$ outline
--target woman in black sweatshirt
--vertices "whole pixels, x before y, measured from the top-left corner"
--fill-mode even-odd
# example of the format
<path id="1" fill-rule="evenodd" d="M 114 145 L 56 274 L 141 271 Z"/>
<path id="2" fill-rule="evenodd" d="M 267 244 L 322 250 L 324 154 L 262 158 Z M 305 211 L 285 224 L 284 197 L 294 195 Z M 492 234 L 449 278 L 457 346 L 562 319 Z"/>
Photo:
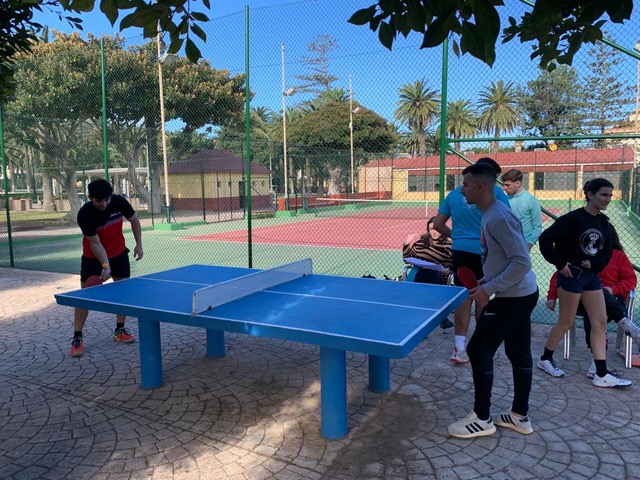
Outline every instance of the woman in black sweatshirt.
<path id="1" fill-rule="evenodd" d="M 585 183 L 584 190 L 586 205 L 562 216 L 555 221 L 553 225 L 544 231 L 539 238 L 539 248 L 545 259 L 556 267 L 558 272 L 559 319 L 549 334 L 543 354 L 537 364 L 538 368 L 555 377 L 561 377 L 565 373 L 555 365 L 553 358 L 554 350 L 564 335 L 573 325 L 578 305 L 581 300 L 591 321 L 591 343 L 596 370 L 592 383 L 598 387 L 625 387 L 631 385 L 631 381 L 618 377 L 607 370 L 606 361 L 606 333 L 607 319 L 603 292 L 598 273 L 604 269 L 612 255 L 612 232 L 608 217 L 601 212 L 606 209 L 612 198 L 613 186 L 607 179 L 597 178 Z"/>

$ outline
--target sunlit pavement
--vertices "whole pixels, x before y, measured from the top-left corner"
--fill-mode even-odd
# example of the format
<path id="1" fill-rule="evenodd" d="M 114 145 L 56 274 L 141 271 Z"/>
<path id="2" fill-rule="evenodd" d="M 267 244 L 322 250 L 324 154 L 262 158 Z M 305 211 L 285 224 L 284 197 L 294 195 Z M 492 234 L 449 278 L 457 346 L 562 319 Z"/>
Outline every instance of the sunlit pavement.
<path id="1" fill-rule="evenodd" d="M 585 375 L 590 361 L 581 330 L 570 360 L 561 361 L 562 344 L 555 355 L 567 375 L 556 379 L 535 368 L 530 413 L 535 433 L 526 436 L 500 428 L 493 436 L 464 440 L 448 437 L 447 425 L 471 411 L 473 398 L 470 367 L 450 364 L 453 335 L 436 330 L 405 359 L 392 360 L 392 391 L 382 395 L 367 390 L 367 356 L 348 353 L 349 433 L 340 440 L 328 441 L 320 435 L 319 349 L 311 346 L 234 334 L 227 336 L 227 356 L 221 359 L 206 358 L 204 330 L 162 324 L 164 385 L 156 390 L 140 390 L 138 346 L 115 343 L 110 336 L 115 323 L 113 315 L 91 312 L 85 331 L 85 355 L 79 359 L 68 356 L 72 331 L 72 309 L 55 305 L 53 293 L 79 287 L 78 276 L 0 268 L 0 478 L 5 479 L 369 479 L 640 479 L 640 369 L 624 370 L 622 358 L 609 348 L 609 365 L 638 383 L 625 390 L 596 389 Z M 511 398 L 511 370 L 502 349 L 497 357 L 493 400 L 495 413 L 509 409 Z M 550 326 L 534 325 L 533 352 L 539 354 Z M 137 322 L 131 318 L 127 325 L 137 334 Z M 609 333 L 612 348 L 616 338 Z"/>

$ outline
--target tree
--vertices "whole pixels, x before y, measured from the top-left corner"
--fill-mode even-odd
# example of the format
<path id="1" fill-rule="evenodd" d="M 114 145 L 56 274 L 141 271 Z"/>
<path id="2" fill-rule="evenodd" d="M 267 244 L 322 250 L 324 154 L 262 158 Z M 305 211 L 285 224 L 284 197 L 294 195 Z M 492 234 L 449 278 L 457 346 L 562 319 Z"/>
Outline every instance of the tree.
<path id="1" fill-rule="evenodd" d="M 287 120 L 287 130 L 292 154 L 298 152 L 299 156 L 310 158 L 321 158 L 320 162 L 316 161 L 314 167 L 329 173 L 329 193 L 338 193 L 342 174 L 350 168 L 349 150 L 350 146 L 349 113 L 349 103 L 342 102 L 326 102 L 321 108 L 307 113 L 299 117 L 294 121 Z M 395 143 L 396 137 L 391 128 L 384 119 L 372 111 L 356 103 L 353 108 L 360 107 L 358 113 L 353 116 L 354 148 L 362 152 L 385 152 Z"/>
<path id="2" fill-rule="evenodd" d="M 85 42 L 78 34 L 56 36 L 52 43 L 40 42 L 32 47 L 32 54 L 22 54 L 16 66 L 16 79 L 20 82 L 14 101 L 7 105 L 8 112 L 21 120 L 15 126 L 24 130 L 24 145 L 36 149 L 39 153 L 39 166 L 43 176 L 43 185 L 46 190 L 50 184 L 49 178 L 53 177 L 61 184 L 67 193 L 71 211 L 67 218 L 71 220 L 80 207 L 80 200 L 76 193 L 76 171 L 83 166 L 89 166 L 96 156 L 88 155 L 97 139 L 91 131 L 90 119 L 98 116 L 101 108 L 100 97 L 99 45 Z M 50 194 L 44 197 L 44 206 L 52 211 L 54 207 Z"/>
<path id="3" fill-rule="evenodd" d="M 543 136 L 568 136 L 583 133 L 582 122 L 584 118 L 583 110 L 585 103 L 585 93 L 579 82 L 577 73 L 573 67 L 562 66 L 552 72 L 541 71 L 539 77 L 527 83 L 527 88 L 520 93 L 521 104 L 526 116 L 525 124 L 531 133 Z M 562 142 L 567 146 L 571 142 Z"/>
<path id="4" fill-rule="evenodd" d="M 510 131 L 514 129 L 522 121 L 522 115 L 519 108 L 518 98 L 518 94 L 513 82 L 504 83 L 504 81 L 500 80 L 497 82 L 493 82 L 480 93 L 478 102 L 479 120 L 479 126 L 482 131 L 492 134 L 496 139 L 500 137 L 501 132 Z M 498 141 L 496 141 L 496 148 L 498 145 Z"/>
<path id="5" fill-rule="evenodd" d="M 304 83 L 296 88 L 300 91 L 320 94 L 324 91 L 331 89 L 331 85 L 339 78 L 329 73 L 328 62 L 328 54 L 338 47 L 336 40 L 329 35 L 323 34 L 314 38 L 307 48 L 311 56 L 301 58 L 301 63 L 307 67 L 311 73 L 306 75 L 296 75 L 296 78 Z"/>
<path id="6" fill-rule="evenodd" d="M 54 176 L 64 187 L 69 197 L 71 218 L 79 207 L 75 184 L 79 167 L 98 168 L 102 165 L 101 138 L 100 52 L 98 39 L 90 35 L 88 40 L 82 40 L 78 34 L 69 35 L 57 34 L 52 43 L 39 42 L 17 65 L 17 77 L 20 81 L 14 100 L 7 105 L 8 110 L 21 119 L 20 128 L 26 131 L 27 144 L 41 152 L 43 173 Z M 129 169 L 129 178 L 142 198 L 157 209 L 162 207 L 162 190 L 160 186 L 159 135 L 160 126 L 157 52 L 155 41 L 126 50 L 122 37 L 104 37 L 105 53 L 108 66 L 107 110 L 111 168 L 118 160 Z M 244 75 L 230 77 L 228 71 L 214 70 L 205 60 L 193 65 L 184 58 L 177 58 L 163 67 L 169 81 L 164 89 L 167 122 L 179 119 L 183 124 L 182 131 L 170 134 L 171 160 L 181 158 L 202 143 L 202 137 L 195 134 L 197 129 L 222 125 L 239 117 L 244 105 Z M 145 151 L 149 158 L 151 193 L 137 179 L 135 168 L 141 165 Z M 149 202 L 152 192 L 154 201 Z"/>
<path id="7" fill-rule="evenodd" d="M 447 104 L 446 121 L 447 135 L 456 138 L 472 137 L 476 132 L 478 127 L 478 118 L 476 113 L 472 107 L 471 102 L 467 100 L 456 100 Z M 455 149 L 460 151 L 460 142 L 455 142 Z M 436 138 L 440 138 L 440 127 L 436 133 Z"/>
<path id="8" fill-rule="evenodd" d="M 454 53 L 468 53 L 491 66 L 495 59 L 495 45 L 500 33 L 501 23 L 497 8 L 505 6 L 503 0 L 459 0 L 455 1 L 433 0 L 378 0 L 372 6 L 356 11 L 348 21 L 356 25 L 369 25 L 371 30 L 378 31 L 378 38 L 383 45 L 390 50 L 398 33 L 406 37 L 412 31 L 421 34 L 423 38 L 421 48 L 436 47 L 452 36 Z M 535 0 L 535 5 L 518 20 L 510 16 L 508 27 L 503 30 L 504 41 L 508 42 L 517 37 L 522 42 L 535 42 L 532 59 L 538 58 L 541 68 L 552 70 L 559 64 L 570 65 L 575 54 L 584 43 L 594 43 L 603 38 L 602 28 L 606 21 L 600 19 L 606 14 L 613 23 L 620 23 L 629 20 L 633 9 L 633 0 Z"/>
<path id="9" fill-rule="evenodd" d="M 599 134 L 604 134 L 607 128 L 623 123 L 627 120 L 624 110 L 624 106 L 633 103 L 631 87 L 618 81 L 619 75 L 617 68 L 622 60 L 616 51 L 602 43 L 598 43 L 595 47 L 587 50 L 591 60 L 585 64 L 591 73 L 586 78 L 586 88 L 589 93 L 586 98 L 585 113 L 585 124 L 591 127 Z"/>
<path id="10" fill-rule="evenodd" d="M 419 144 L 418 153 L 421 157 L 426 155 L 426 135 L 425 131 L 433 122 L 439 111 L 440 96 L 435 90 L 431 90 L 426 84 L 425 79 L 420 79 L 411 84 L 406 84 L 399 88 L 399 98 L 395 112 L 395 118 L 408 127 L 415 134 Z"/>
<path id="11" fill-rule="evenodd" d="M 199 0 L 99 0 L 100 9 L 114 26 L 121 11 L 134 10 L 120 20 L 119 27 L 121 31 L 131 27 L 141 28 L 145 38 L 155 37 L 159 31 L 168 32 L 170 40 L 169 53 L 178 53 L 184 46 L 184 53 L 193 64 L 201 58 L 201 53 L 193 39 L 194 35 L 202 41 L 206 41 L 206 33 L 197 23 L 209 21 L 208 16 L 193 7 Z M 19 53 L 29 52 L 37 38 L 37 33 L 43 27 L 33 20 L 34 11 L 41 11 L 45 8 L 51 9 L 79 30 L 82 30 L 82 19 L 71 15 L 89 12 L 94 9 L 97 0 L 3 0 L 0 4 L 0 102 L 6 102 L 14 90 L 13 68 L 16 57 Z M 210 0 L 202 0 L 203 7 L 210 9 Z"/>

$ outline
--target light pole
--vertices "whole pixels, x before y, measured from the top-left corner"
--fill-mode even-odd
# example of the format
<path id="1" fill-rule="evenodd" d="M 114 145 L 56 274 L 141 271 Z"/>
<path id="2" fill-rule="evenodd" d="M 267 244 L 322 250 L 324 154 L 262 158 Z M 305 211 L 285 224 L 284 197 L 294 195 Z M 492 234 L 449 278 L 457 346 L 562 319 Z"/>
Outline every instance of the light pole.
<path id="1" fill-rule="evenodd" d="M 286 97 L 296 93 L 296 88 L 291 88 L 286 91 L 285 82 L 285 77 L 284 42 L 282 42 L 281 58 L 282 76 L 282 104 L 283 126 L 283 157 L 284 183 L 285 207 L 287 211 L 289 208 L 289 191 L 288 186 L 289 180 L 288 169 L 287 146 L 286 117 Z"/>
<path id="2" fill-rule="evenodd" d="M 638 140 L 637 136 L 640 132 L 639 125 L 640 103 L 640 60 L 636 60 L 637 69 L 636 76 L 636 88 L 635 111 L 635 116 L 634 121 L 636 138 L 634 138 L 634 158 L 632 171 L 630 177 L 630 191 L 629 203 L 631 204 L 633 200 L 633 196 L 639 194 L 635 189 L 635 176 L 638 163 Z M 640 39 L 634 46 L 634 50 L 638 53 L 640 53 Z"/>
<path id="3" fill-rule="evenodd" d="M 163 64 L 167 59 L 169 55 L 162 55 L 162 35 L 160 30 L 157 35 L 158 74 L 159 86 L 160 119 L 161 123 L 161 133 L 162 149 L 165 193 L 166 215 L 167 224 L 171 224 L 171 212 L 168 177 L 168 162 L 166 138 L 165 121 L 164 96 L 163 85 Z"/>
<path id="4" fill-rule="evenodd" d="M 351 193 L 353 197 L 355 194 L 354 169 L 354 149 L 353 126 L 353 114 L 358 112 L 360 109 L 360 107 L 353 108 L 352 76 L 350 73 L 349 78 L 349 118 L 350 140 L 350 161 Z"/>

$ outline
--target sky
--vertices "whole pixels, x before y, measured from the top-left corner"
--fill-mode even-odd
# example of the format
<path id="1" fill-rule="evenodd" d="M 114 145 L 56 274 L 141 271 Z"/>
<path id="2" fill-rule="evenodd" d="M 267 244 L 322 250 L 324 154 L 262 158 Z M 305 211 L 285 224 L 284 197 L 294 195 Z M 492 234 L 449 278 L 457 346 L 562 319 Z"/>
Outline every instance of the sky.
<path id="1" fill-rule="evenodd" d="M 355 26 L 347 23 L 347 19 L 358 9 L 374 4 L 374 0 L 307 0 L 292 2 L 277 0 L 248 0 L 241 2 L 230 0 L 211 0 L 210 22 L 201 25 L 207 34 L 207 42 L 198 46 L 214 68 L 229 70 L 231 75 L 245 73 L 245 4 L 249 7 L 250 84 L 254 95 L 252 106 L 269 108 L 279 113 L 282 107 L 282 44 L 285 48 L 285 90 L 302 82 L 296 76 L 310 73 L 303 59 L 309 56 L 308 44 L 319 35 L 326 34 L 336 41 L 337 47 L 328 54 L 329 72 L 339 78 L 332 86 L 344 88 L 348 93 L 350 76 L 354 100 L 393 122 L 399 87 L 423 78 L 431 88 L 440 91 L 442 83 L 442 48 L 419 50 L 421 39 L 417 34 L 396 40 L 392 53 L 384 48 L 367 26 Z M 450 51 L 448 66 L 448 100 L 464 99 L 475 102 L 483 89 L 500 79 L 522 85 L 540 75 L 536 63 L 530 60 L 531 46 L 516 40 L 497 47 L 497 59 L 492 68 L 468 55 L 458 58 Z M 610 24 L 608 28 L 618 43 L 630 49 L 640 37 L 640 8 L 636 8 L 633 18 L 623 26 Z M 94 12 L 82 15 L 85 32 L 110 35 L 117 31 L 97 8 Z M 635 89 L 637 80 L 637 62 L 630 58 L 625 58 L 616 73 L 620 80 Z M 37 15 L 36 20 L 54 29 L 69 32 L 73 28 L 50 13 Z M 504 27 L 509 16 L 519 17 L 528 7 L 519 2 L 506 2 L 507 6 L 500 9 Z M 144 42 L 140 30 L 128 29 L 121 33 L 132 43 Z M 586 74 L 585 64 L 588 59 L 585 48 L 576 58 L 574 65 L 581 74 Z M 293 106 L 311 98 L 310 94 L 299 94 L 287 98 L 287 106 Z"/>

